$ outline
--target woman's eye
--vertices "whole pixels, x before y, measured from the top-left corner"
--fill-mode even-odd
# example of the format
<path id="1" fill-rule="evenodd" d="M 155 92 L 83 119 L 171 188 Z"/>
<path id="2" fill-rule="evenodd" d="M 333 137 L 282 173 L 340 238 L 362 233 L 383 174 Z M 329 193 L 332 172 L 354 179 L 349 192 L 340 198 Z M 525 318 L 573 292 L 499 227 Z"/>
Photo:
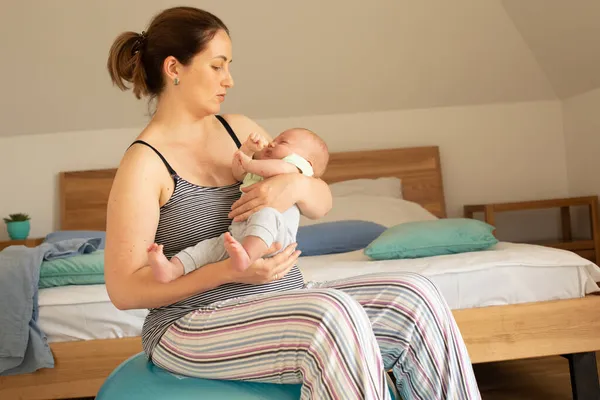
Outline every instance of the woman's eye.
<path id="1" fill-rule="evenodd" d="M 221 70 L 223 68 L 220 66 L 212 66 L 213 69 L 217 71 Z"/>

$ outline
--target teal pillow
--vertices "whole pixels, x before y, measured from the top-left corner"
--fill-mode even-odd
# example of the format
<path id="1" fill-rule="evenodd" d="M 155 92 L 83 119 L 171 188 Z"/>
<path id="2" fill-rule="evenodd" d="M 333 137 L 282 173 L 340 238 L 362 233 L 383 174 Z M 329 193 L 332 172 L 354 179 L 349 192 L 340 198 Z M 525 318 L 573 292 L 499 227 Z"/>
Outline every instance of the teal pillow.
<path id="1" fill-rule="evenodd" d="M 389 228 L 376 239 L 368 245 L 364 252 L 370 258 L 378 260 L 414 258 L 442 255 L 484 250 L 499 242 L 493 235 L 495 227 L 479 220 L 462 218 L 443 219 L 403 223 Z"/>
<path id="2" fill-rule="evenodd" d="M 39 288 L 45 288 L 70 285 L 81 285 L 100 284 L 104 283 L 104 250 L 98 250 L 92 253 L 83 254 L 51 260 L 43 261 L 40 270 Z"/>

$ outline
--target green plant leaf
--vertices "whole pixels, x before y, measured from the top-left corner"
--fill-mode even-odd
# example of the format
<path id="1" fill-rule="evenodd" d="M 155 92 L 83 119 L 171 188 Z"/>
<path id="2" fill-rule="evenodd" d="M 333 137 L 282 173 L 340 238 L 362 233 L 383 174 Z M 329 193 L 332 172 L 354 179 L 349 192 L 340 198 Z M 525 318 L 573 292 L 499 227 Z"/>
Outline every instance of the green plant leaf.
<path id="1" fill-rule="evenodd" d="M 30 220 L 30 218 L 28 214 L 22 213 L 15 213 L 13 214 L 9 214 L 9 218 L 3 218 L 6 223 L 11 222 L 25 221 Z"/>

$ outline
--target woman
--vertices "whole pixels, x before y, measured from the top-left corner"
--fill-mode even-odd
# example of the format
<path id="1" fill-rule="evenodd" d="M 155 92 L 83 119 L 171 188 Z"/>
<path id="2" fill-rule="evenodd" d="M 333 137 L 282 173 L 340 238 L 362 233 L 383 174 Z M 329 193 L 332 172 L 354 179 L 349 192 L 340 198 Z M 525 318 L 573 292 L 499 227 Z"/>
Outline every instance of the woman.
<path id="1" fill-rule="evenodd" d="M 144 324 L 142 336 L 144 350 L 155 364 L 176 373 L 214 379 L 239 379 L 283 383 L 303 383 L 302 399 L 387 399 L 385 370 L 392 368 L 404 399 L 477 399 L 479 395 L 468 356 L 452 315 L 431 282 L 415 274 L 381 274 L 318 284 L 305 284 L 296 263 L 299 253 L 293 244 L 273 257 L 257 261 L 243 273 L 235 270 L 227 260 L 206 266 L 164 285 L 154 280 L 147 264 L 147 247 L 154 242 L 164 244 L 164 252 L 169 257 L 188 246 L 225 232 L 232 219 L 242 220 L 265 205 L 282 211 L 297 203 L 302 213 L 315 220 L 330 210 L 332 198 L 326 183 L 298 174 L 271 178 L 249 188 L 241 201 L 238 183 L 232 176 L 231 163 L 234 152 L 252 131 L 271 139 L 253 120 L 241 115 L 219 116 L 220 106 L 233 83 L 230 71 L 231 43 L 227 27 L 214 15 L 194 8 L 180 7 L 166 10 L 155 17 L 145 33 L 123 32 L 111 46 L 107 67 L 114 83 L 123 90 L 129 81 L 137 98 L 146 96 L 157 99 L 154 117 L 122 158 L 110 196 L 107 215 L 106 282 L 111 301 L 120 309 L 149 308 L 150 312 Z"/>

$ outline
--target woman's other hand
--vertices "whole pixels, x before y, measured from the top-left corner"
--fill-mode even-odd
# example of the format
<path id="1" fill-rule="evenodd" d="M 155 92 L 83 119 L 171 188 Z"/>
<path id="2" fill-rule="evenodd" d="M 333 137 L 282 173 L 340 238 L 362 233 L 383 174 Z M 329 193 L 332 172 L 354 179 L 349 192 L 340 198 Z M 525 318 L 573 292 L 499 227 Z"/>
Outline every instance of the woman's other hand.
<path id="1" fill-rule="evenodd" d="M 260 258 L 242 272 L 231 270 L 229 281 L 233 282 L 251 284 L 263 284 L 275 281 L 284 277 L 295 264 L 301 252 L 296 249 L 297 244 L 294 243 L 285 248 L 284 250 L 270 258 Z M 271 254 L 281 249 L 280 243 L 274 243 L 266 254 Z"/>

